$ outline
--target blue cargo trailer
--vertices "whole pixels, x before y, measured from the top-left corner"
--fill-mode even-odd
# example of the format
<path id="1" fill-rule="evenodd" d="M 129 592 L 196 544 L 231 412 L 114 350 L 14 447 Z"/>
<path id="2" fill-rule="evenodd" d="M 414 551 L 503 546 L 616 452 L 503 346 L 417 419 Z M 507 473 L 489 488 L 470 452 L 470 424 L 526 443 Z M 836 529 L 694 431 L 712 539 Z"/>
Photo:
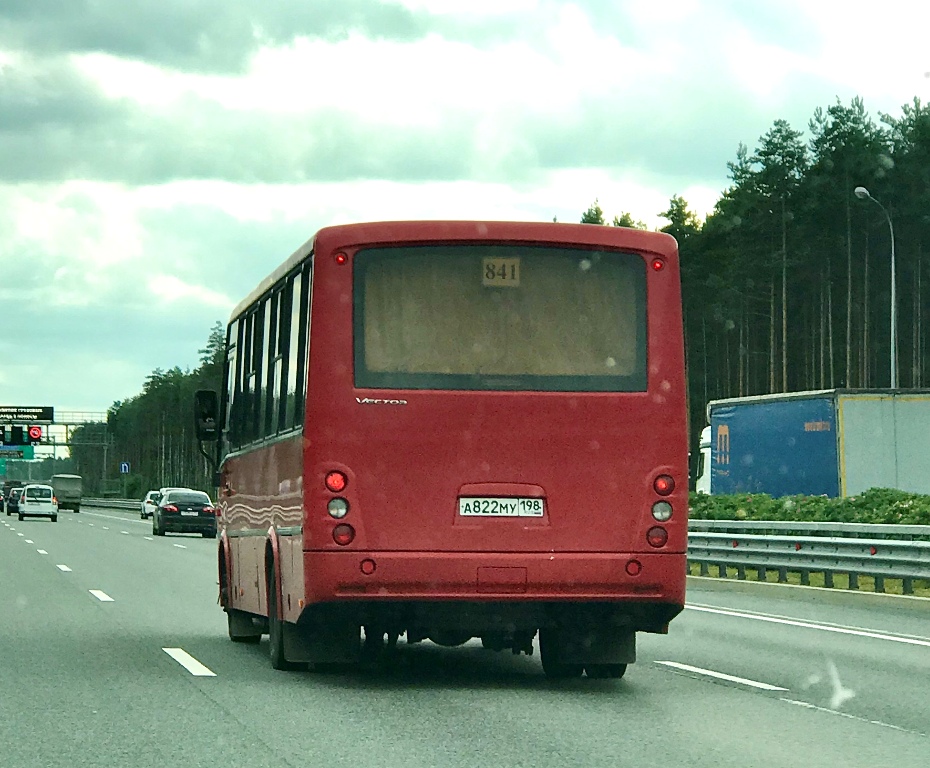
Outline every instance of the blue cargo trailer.
<path id="1" fill-rule="evenodd" d="M 930 390 L 852 390 L 834 389 L 716 400 L 708 404 L 709 433 L 704 441 L 704 475 L 698 478 L 697 488 L 715 494 L 740 493 L 766 493 L 776 497 L 799 494 L 807 495 L 850 496 L 878 486 L 930 494 Z"/>

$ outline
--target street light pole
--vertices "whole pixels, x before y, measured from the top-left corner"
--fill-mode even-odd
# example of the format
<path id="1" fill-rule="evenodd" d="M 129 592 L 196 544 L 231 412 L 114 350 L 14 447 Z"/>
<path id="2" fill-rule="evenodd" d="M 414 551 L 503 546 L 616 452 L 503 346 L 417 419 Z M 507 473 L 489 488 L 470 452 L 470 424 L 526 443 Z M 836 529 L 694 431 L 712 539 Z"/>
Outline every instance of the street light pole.
<path id="1" fill-rule="evenodd" d="M 854 191 L 855 196 L 860 199 L 873 201 L 882 211 L 885 216 L 889 228 L 891 248 L 890 325 L 890 342 L 891 346 L 890 359 L 890 375 L 891 389 L 897 389 L 897 337 L 896 304 L 895 250 L 894 231 L 891 217 L 887 210 L 880 202 L 870 195 L 869 191 L 865 187 L 857 186 Z"/>

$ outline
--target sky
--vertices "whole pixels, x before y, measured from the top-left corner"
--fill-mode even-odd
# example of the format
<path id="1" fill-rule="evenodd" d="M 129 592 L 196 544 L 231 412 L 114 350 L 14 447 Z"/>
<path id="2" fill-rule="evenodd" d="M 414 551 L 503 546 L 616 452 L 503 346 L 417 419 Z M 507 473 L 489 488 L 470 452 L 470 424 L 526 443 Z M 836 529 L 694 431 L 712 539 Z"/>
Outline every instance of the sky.
<path id="1" fill-rule="evenodd" d="M 395 219 L 577 220 L 596 198 L 608 219 L 625 211 L 656 229 L 672 195 L 682 195 L 701 217 L 728 185 L 727 168 L 741 142 L 752 148 L 777 118 L 804 130 L 815 109 L 860 95 L 875 119 L 918 97 L 930 100 L 930 54 L 925 37 L 930 10 L 918 0 L 845 0 L 261 0 L 2 0 L 0 18 L 0 405 L 51 405 L 60 411 L 99 411 L 139 393 L 152 370 L 196 367 L 211 327 L 320 227 L 339 223 Z"/>

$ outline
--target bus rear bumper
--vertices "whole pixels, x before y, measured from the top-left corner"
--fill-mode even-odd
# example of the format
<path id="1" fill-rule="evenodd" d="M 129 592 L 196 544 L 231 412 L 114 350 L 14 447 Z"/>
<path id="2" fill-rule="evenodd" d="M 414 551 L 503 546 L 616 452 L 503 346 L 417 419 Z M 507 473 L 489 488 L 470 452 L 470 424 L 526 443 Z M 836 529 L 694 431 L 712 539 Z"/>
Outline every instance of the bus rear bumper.
<path id="1" fill-rule="evenodd" d="M 432 625 L 460 625 L 465 611 L 475 626 L 504 623 L 522 626 L 560 625 L 588 618 L 650 632 L 662 632 L 670 620 L 682 610 L 685 601 L 686 555 L 649 553 L 498 553 L 328 552 L 305 552 L 305 607 L 302 622 L 337 614 L 357 617 L 361 623 L 405 616 L 404 622 L 423 620 Z"/>

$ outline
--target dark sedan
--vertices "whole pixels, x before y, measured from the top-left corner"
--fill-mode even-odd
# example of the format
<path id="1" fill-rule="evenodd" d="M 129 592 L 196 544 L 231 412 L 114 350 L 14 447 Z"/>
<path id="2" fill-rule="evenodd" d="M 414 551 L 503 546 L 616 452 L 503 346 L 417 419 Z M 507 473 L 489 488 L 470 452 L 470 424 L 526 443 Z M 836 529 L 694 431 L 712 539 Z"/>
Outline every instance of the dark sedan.
<path id="1" fill-rule="evenodd" d="M 190 533 L 199 533 L 206 538 L 215 538 L 217 534 L 217 511 L 208 495 L 200 490 L 168 490 L 160 499 L 152 515 L 153 535 L 164 536 L 167 532 Z"/>
<path id="2" fill-rule="evenodd" d="M 23 491 L 23 487 L 16 487 L 11 488 L 6 499 L 6 513 L 8 516 L 12 514 L 18 514 L 19 510 L 19 500 Z"/>

